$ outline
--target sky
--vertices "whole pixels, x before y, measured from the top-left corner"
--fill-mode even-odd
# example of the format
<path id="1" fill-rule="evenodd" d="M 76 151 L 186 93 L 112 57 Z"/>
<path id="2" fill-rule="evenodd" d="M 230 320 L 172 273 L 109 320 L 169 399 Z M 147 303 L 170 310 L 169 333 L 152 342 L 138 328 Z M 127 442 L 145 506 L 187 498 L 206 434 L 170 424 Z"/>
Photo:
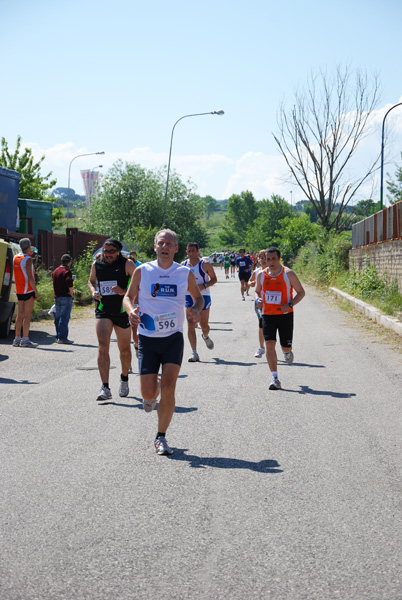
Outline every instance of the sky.
<path id="1" fill-rule="evenodd" d="M 51 0 L 0 0 L 0 51 L 1 61 L 0 134 L 14 150 L 17 136 L 21 134 L 23 146 L 31 147 L 37 160 L 44 155 L 42 174 L 52 171 L 59 187 L 67 187 L 70 162 L 76 155 L 104 151 L 106 155 L 77 157 L 71 165 L 71 186 L 79 195 L 84 193 L 80 170 L 98 168 L 104 174 L 119 159 L 149 168 L 167 165 L 172 127 L 184 115 L 224 110 L 223 117 L 209 114 L 181 120 L 174 129 L 171 166 L 185 181 L 190 177 L 201 196 L 209 194 L 219 200 L 250 189 L 258 200 L 278 193 L 293 203 L 305 196 L 287 180 L 287 168 L 272 135 L 278 132 L 277 113 L 282 102 L 291 107 L 296 89 L 305 86 L 310 73 L 323 69 L 333 71 L 339 64 L 380 76 L 381 94 L 372 122 L 372 129 L 361 148 L 355 168 L 360 169 L 380 150 L 382 120 L 388 108 L 402 101 L 402 64 L 400 48 L 401 0 L 339 0 L 335 4 L 316 0 L 290 0 L 281 3 L 270 0 L 230 0 L 194 2 L 187 0 Z M 402 161 L 402 105 L 387 116 L 387 161 L 385 170 L 393 174 Z M 376 173 L 372 195 L 369 181 L 361 197 L 379 197 L 379 177 Z"/>

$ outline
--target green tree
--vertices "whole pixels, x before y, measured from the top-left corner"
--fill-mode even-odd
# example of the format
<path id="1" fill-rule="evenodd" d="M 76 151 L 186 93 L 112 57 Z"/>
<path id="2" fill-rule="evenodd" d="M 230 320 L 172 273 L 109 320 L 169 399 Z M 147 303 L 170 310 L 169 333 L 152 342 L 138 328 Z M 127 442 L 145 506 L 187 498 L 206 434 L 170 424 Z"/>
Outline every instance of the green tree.
<path id="1" fill-rule="evenodd" d="M 160 230 L 163 219 L 166 173 L 164 169 L 148 170 L 136 164 L 117 161 L 103 178 L 97 199 L 90 204 L 86 219 L 86 228 L 90 231 L 112 236 L 127 243 L 132 247 L 138 247 L 150 258 L 153 254 L 153 239 L 156 231 Z M 166 215 L 167 226 L 177 232 L 180 242 L 178 259 L 183 255 L 191 231 L 198 223 L 203 213 L 203 203 L 195 195 L 191 183 L 184 184 L 174 171 L 170 175 Z"/>
<path id="2" fill-rule="evenodd" d="M 279 220 L 278 224 L 279 226 L 275 233 L 275 240 L 277 243 L 285 260 L 288 260 L 295 257 L 300 249 L 308 242 L 314 240 L 320 232 L 320 227 L 316 224 L 312 223 L 307 215 L 300 216 L 290 217 L 288 216 Z"/>
<path id="3" fill-rule="evenodd" d="M 391 204 L 395 204 L 397 202 L 402 201 L 402 168 L 400 165 L 396 170 L 394 177 L 394 180 L 390 179 L 386 181 L 388 193 L 387 198 Z M 390 173 L 387 173 L 387 176 L 390 177 Z M 401 155 L 402 158 L 402 152 Z"/>
<path id="4" fill-rule="evenodd" d="M 205 209 L 206 218 L 209 219 L 212 213 L 216 211 L 217 209 L 217 204 L 216 199 L 209 195 L 206 196 L 201 198 L 202 202 L 204 203 Z"/>
<path id="5" fill-rule="evenodd" d="M 42 156 L 38 162 L 35 162 L 32 149 L 26 148 L 22 153 L 21 148 L 21 136 L 17 136 L 16 150 L 12 152 L 8 149 L 8 144 L 4 137 L 1 140 L 0 166 L 15 170 L 19 172 L 21 176 L 19 188 L 19 197 L 25 199 L 42 200 L 47 199 L 48 191 L 56 185 L 56 180 L 51 180 L 52 172 L 45 176 L 41 175 L 41 166 L 46 156 Z"/>
<path id="6" fill-rule="evenodd" d="M 247 229 L 253 224 L 259 213 L 259 205 L 250 191 L 244 191 L 239 194 L 233 194 L 228 201 L 228 211 L 224 223 L 222 231 L 219 235 L 219 239 L 223 246 L 228 247 L 233 245 L 244 244 L 246 240 Z"/>
<path id="7" fill-rule="evenodd" d="M 380 201 L 375 202 L 371 199 L 365 199 L 367 200 L 362 200 L 357 203 L 354 208 L 354 213 L 356 217 L 367 217 L 379 211 L 380 211 Z"/>
<path id="8" fill-rule="evenodd" d="M 270 200 L 266 199 L 259 202 L 259 212 L 258 216 L 248 229 L 246 240 L 248 247 L 254 250 L 260 250 L 265 248 L 275 242 L 276 231 L 279 226 L 279 222 L 286 217 L 292 218 L 292 209 L 289 203 L 282 197 L 278 195 L 272 195 Z"/>

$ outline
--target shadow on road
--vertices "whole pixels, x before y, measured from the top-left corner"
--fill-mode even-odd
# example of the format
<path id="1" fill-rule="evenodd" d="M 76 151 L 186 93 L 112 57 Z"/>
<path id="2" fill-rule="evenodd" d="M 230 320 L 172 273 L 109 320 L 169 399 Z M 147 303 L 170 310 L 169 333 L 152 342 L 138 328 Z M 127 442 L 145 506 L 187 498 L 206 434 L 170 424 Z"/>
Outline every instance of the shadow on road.
<path id="1" fill-rule="evenodd" d="M 296 393 L 302 395 L 307 395 L 329 396 L 335 398 L 349 398 L 357 396 L 355 393 L 344 393 L 329 391 L 314 390 L 307 386 L 299 386 L 301 390 L 286 390 L 287 392 L 291 392 Z"/>
<path id="2" fill-rule="evenodd" d="M 33 385 L 40 383 L 26 380 L 17 380 L 13 379 L 5 378 L 0 377 L 0 384 L 28 384 L 30 385 L 35 384 Z"/>
<path id="3" fill-rule="evenodd" d="M 0 355 L 0 362 L 7 360 L 10 357 L 7 355 Z"/>
<path id="4" fill-rule="evenodd" d="M 201 457 L 199 456 L 186 454 L 187 449 L 175 449 L 174 454 L 168 457 L 170 460 L 183 461 L 188 461 L 191 468 L 205 468 L 210 467 L 224 469 L 247 469 L 258 472 L 265 473 L 282 473 L 283 471 L 277 461 L 268 459 L 257 462 L 246 461 L 232 458 L 216 457 Z"/>
<path id="5" fill-rule="evenodd" d="M 134 408 L 143 410 L 142 398 L 134 397 L 129 397 L 138 402 L 138 404 L 127 404 L 122 402 L 108 401 L 97 401 L 98 406 L 110 406 L 110 405 L 119 407 L 130 408 Z M 195 407 L 184 407 L 176 406 L 174 412 L 180 414 L 184 414 L 196 411 L 199 409 Z M 156 413 L 159 403 L 155 406 L 154 410 Z"/>
<path id="6" fill-rule="evenodd" d="M 244 367 L 253 366 L 259 363 L 253 362 L 247 362 L 231 361 L 227 361 L 213 356 L 212 360 L 215 361 L 215 364 L 220 365 L 227 365 L 246 366 Z M 203 362 L 205 361 L 201 361 L 199 362 Z M 207 364 L 206 360 L 205 363 Z"/>

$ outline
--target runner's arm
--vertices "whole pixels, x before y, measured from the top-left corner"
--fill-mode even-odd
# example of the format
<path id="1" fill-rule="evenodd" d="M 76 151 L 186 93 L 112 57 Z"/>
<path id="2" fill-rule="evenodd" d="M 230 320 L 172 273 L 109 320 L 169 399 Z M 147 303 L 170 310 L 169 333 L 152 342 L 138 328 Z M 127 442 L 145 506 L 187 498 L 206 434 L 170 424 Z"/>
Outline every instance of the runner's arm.
<path id="1" fill-rule="evenodd" d="M 292 305 L 294 306 L 300 302 L 305 296 L 305 291 L 301 283 L 296 274 L 292 271 L 288 269 L 287 273 L 290 283 L 296 293 L 292 301 Z M 283 312 L 287 312 L 291 309 L 288 304 L 283 304 L 285 305 L 281 305 L 281 309 Z"/>
<path id="2" fill-rule="evenodd" d="M 27 261 L 26 265 L 27 269 L 27 276 L 29 285 L 31 286 L 34 292 L 35 298 L 36 299 L 40 298 L 39 297 L 37 290 L 33 273 L 33 263 L 32 258 L 28 258 Z"/>
<path id="3" fill-rule="evenodd" d="M 210 278 L 210 280 L 204 284 L 204 289 L 208 289 L 206 288 L 211 287 L 217 282 L 217 278 L 214 270 L 210 263 L 206 261 L 203 261 L 202 267 L 203 269 L 207 274 Z"/>
<path id="4" fill-rule="evenodd" d="M 97 291 L 95 285 L 96 287 L 97 280 L 95 266 L 95 262 L 94 262 L 91 267 L 90 276 L 89 275 L 88 286 L 89 290 L 93 298 L 97 299 L 101 298 L 100 297 L 99 291 Z"/>
<path id="5" fill-rule="evenodd" d="M 123 301 L 123 305 L 125 310 L 128 315 L 129 319 L 131 325 L 135 325 L 139 323 L 140 319 L 138 315 L 138 306 L 134 308 L 135 301 L 138 299 L 138 295 L 141 278 L 141 268 L 136 268 L 135 270 L 128 289 L 124 297 Z"/>
<path id="6" fill-rule="evenodd" d="M 263 305 L 263 301 L 261 297 L 262 295 L 262 286 L 261 279 L 259 276 L 257 279 L 256 286 L 254 294 L 255 300 L 257 300 L 257 307 L 261 309 Z"/>
<path id="7" fill-rule="evenodd" d="M 200 321 L 200 312 L 204 306 L 204 300 L 201 294 L 197 283 L 194 275 L 190 270 L 188 278 L 188 291 L 192 298 L 194 303 L 192 307 L 187 309 L 187 318 L 189 321 L 198 322 Z"/>

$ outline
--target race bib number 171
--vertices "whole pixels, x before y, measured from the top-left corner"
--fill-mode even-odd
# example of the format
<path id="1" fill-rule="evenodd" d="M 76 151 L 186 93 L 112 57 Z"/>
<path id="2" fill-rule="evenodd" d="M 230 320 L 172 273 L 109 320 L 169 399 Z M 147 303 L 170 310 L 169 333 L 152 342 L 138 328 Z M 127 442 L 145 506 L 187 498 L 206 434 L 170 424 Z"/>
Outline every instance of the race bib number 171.
<path id="1" fill-rule="evenodd" d="M 281 304 L 281 292 L 270 291 L 266 291 L 265 294 L 265 303 L 268 304 L 277 304 L 277 305 Z"/>

